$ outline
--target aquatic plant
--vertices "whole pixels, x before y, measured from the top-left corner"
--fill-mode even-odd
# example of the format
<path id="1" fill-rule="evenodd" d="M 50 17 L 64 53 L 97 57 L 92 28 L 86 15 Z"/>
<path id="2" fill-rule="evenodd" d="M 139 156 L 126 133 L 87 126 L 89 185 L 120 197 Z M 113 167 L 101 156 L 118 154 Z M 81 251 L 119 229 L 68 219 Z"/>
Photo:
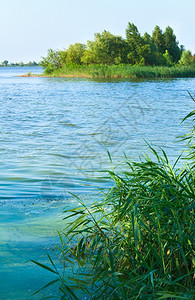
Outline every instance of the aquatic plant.
<path id="1" fill-rule="evenodd" d="M 90 65 L 83 65 L 67 64 L 60 69 L 45 71 L 44 75 L 49 75 L 53 77 L 79 77 L 102 78 L 170 78 L 195 77 L 195 69 L 194 65 L 188 66 L 181 66 L 183 65 L 169 67 L 163 66 L 139 66 L 123 64 L 117 65 L 100 65 L 96 64 Z"/>
<path id="2" fill-rule="evenodd" d="M 183 121 L 192 119 L 190 132 L 181 138 L 187 141 L 188 152 L 184 161 L 181 156 L 171 165 L 165 152 L 161 148 L 159 151 L 149 146 L 153 159 L 146 155 L 137 162 L 131 162 L 126 158 L 126 166 L 125 171 L 118 171 L 115 167 L 109 172 L 114 184 L 102 200 L 96 202 L 89 207 L 79 199 L 81 206 L 64 211 L 65 230 L 59 235 L 61 243 L 57 248 L 59 252 L 59 260 L 61 267 L 57 268 L 50 256 L 51 267 L 34 262 L 49 271 L 54 273 L 57 277 L 45 287 L 58 283 L 59 287 L 59 296 L 63 299 L 193 299 L 194 261 L 193 238 L 195 187 L 195 162 L 194 158 L 195 150 L 195 110 L 185 117 Z M 181 168 L 178 163 L 184 162 Z"/>

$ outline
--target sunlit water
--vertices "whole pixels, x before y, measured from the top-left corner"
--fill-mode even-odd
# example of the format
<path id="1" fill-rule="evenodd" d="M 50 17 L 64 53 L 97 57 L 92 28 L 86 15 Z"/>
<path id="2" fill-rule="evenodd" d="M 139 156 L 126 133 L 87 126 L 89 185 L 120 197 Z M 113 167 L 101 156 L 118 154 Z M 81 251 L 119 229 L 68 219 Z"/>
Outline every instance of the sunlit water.
<path id="1" fill-rule="evenodd" d="M 177 136 L 186 132 L 185 125 L 179 125 L 183 117 L 194 108 L 194 104 L 188 95 L 187 90 L 193 94 L 195 79 L 151 80 L 133 80 L 65 79 L 30 77 L 16 77 L 29 72 L 41 73 L 41 68 L 26 68 L 0 68 L 0 152 L 1 156 L 0 173 L 0 267 L 0 299 L 31 299 L 30 295 L 48 281 L 47 272 L 32 264 L 29 260 L 34 259 L 45 263 L 46 259 L 44 248 L 52 248 L 56 241 L 56 230 L 62 227 L 62 208 L 75 206 L 77 202 L 68 192 L 75 193 L 86 201 L 91 201 L 98 197 L 99 188 L 107 188 L 112 184 L 104 173 L 98 171 L 111 168 L 107 150 L 111 155 L 115 165 L 124 160 L 124 152 L 131 160 L 136 159 L 147 149 L 145 141 L 161 147 L 166 151 L 172 162 L 179 155 L 181 146 L 175 140 Z M 33 298 L 40 299 L 40 295 Z"/>

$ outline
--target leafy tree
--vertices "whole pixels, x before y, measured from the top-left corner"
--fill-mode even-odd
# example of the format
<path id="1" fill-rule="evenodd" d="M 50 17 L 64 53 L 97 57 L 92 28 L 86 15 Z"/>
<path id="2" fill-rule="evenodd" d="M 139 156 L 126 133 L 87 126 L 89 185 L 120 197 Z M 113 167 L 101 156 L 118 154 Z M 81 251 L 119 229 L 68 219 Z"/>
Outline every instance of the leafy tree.
<path id="1" fill-rule="evenodd" d="M 167 49 L 163 55 L 164 59 L 165 59 L 165 63 L 167 66 L 171 66 L 173 63 L 173 58 L 169 53 Z"/>
<path id="2" fill-rule="evenodd" d="M 145 31 L 143 38 L 144 43 L 149 44 L 151 44 L 151 36 L 146 32 Z"/>
<path id="3" fill-rule="evenodd" d="M 181 55 L 181 59 L 179 60 L 179 64 L 184 65 L 188 65 L 192 64 L 194 60 L 192 54 L 190 50 L 185 50 L 187 51 L 183 51 Z"/>
<path id="4" fill-rule="evenodd" d="M 26 64 L 24 65 L 27 66 L 38 66 L 38 63 L 34 62 L 36 61 L 31 62 L 31 61 Z"/>
<path id="5" fill-rule="evenodd" d="M 41 63 L 40 63 L 43 68 L 45 68 L 47 73 L 50 73 L 59 68 L 60 68 L 60 62 L 59 55 L 59 51 L 55 51 L 51 49 L 50 50 L 49 48 L 47 57 L 43 58 L 45 57 L 42 58 Z"/>
<path id="6" fill-rule="evenodd" d="M 171 54 L 173 61 L 173 62 L 177 63 L 181 56 L 181 50 L 178 45 L 178 42 L 176 41 L 176 37 L 173 32 L 173 30 L 169 25 L 168 28 L 167 26 L 163 35 L 164 37 L 164 41 L 166 49 L 166 51 L 167 49 L 170 56 Z"/>
<path id="7" fill-rule="evenodd" d="M 6 61 L 5 59 L 2 63 L 3 66 L 7 67 L 8 63 L 7 59 Z"/>
<path id="8" fill-rule="evenodd" d="M 152 65 L 153 63 L 153 55 L 152 50 L 150 44 L 146 44 L 142 46 L 139 52 L 140 56 L 142 57 L 139 63 L 139 64 L 146 65 Z"/>
<path id="9" fill-rule="evenodd" d="M 155 33 L 153 33 L 154 36 L 152 37 L 147 33 L 145 33 L 143 37 L 140 34 L 137 28 L 134 24 L 128 23 L 128 26 L 126 32 L 127 41 L 129 46 L 129 50 L 130 50 L 128 54 L 129 63 L 133 64 L 144 65 L 161 65 L 165 64 L 165 59 L 163 58 L 163 54 L 159 51 L 157 46 L 153 37 L 155 36 Z M 161 40 L 163 46 L 163 38 L 162 33 L 158 26 L 158 32 L 160 32 L 161 33 L 162 41 Z"/>
<path id="10" fill-rule="evenodd" d="M 159 26 L 155 26 L 154 30 L 152 34 L 152 40 L 158 51 L 163 54 L 164 53 L 166 49 L 165 44 L 164 36 L 162 32 L 162 31 Z"/>
<path id="11" fill-rule="evenodd" d="M 74 45 L 70 45 L 67 51 L 66 52 L 66 63 L 70 63 L 81 64 L 82 62 L 82 58 L 84 53 L 86 49 L 86 45 L 79 43 L 75 43 Z"/>
<path id="12" fill-rule="evenodd" d="M 112 34 L 108 31 L 104 31 L 100 34 L 101 33 L 96 33 L 95 36 L 95 40 L 93 41 L 88 41 L 87 44 L 87 49 L 84 54 L 82 61 L 84 63 L 90 64 L 94 63 L 101 64 L 117 64 L 125 62 L 126 56 L 126 47 L 127 45 L 125 41 L 120 36 L 116 36 Z"/>
<path id="13" fill-rule="evenodd" d="M 141 48 L 143 44 L 143 41 L 139 32 L 137 28 L 134 24 L 129 22 L 126 31 L 126 37 L 128 45 L 128 57 L 127 55 L 130 64 L 139 64 L 142 57 L 141 53 Z"/>
<path id="14" fill-rule="evenodd" d="M 59 62 L 60 68 L 62 68 L 64 64 L 65 65 L 66 64 L 67 52 L 67 50 L 61 50 L 59 51 L 58 52 L 59 58 Z"/>
<path id="15" fill-rule="evenodd" d="M 141 55 L 144 57 L 145 61 L 145 65 L 161 65 L 162 63 L 162 54 L 159 52 L 158 51 L 153 41 L 151 36 L 147 33 L 146 32 L 142 38 L 144 44 L 142 47 L 141 51 Z"/>

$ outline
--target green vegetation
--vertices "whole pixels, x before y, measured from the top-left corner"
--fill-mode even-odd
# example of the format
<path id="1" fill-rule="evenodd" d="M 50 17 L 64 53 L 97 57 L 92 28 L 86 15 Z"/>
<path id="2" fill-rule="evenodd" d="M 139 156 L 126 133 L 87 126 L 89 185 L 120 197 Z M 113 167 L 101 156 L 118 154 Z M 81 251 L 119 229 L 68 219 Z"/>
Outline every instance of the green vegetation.
<path id="1" fill-rule="evenodd" d="M 190 51 L 186 51 L 183 46 L 179 46 L 172 29 L 169 25 L 163 33 L 159 26 L 156 26 L 151 36 L 146 32 L 142 37 L 134 23 L 128 23 L 125 39 L 120 36 L 113 35 L 108 31 L 104 31 L 101 33 L 96 33 L 93 41 L 87 41 L 87 44 L 75 43 L 74 45 L 70 45 L 67 50 L 59 50 L 55 51 L 49 48 L 47 57 L 42 58 L 41 65 L 45 70 L 45 75 L 60 76 L 66 75 L 75 76 L 77 74 L 81 77 L 94 77 L 101 76 L 106 77 L 139 77 L 139 75 L 142 77 L 185 77 L 187 72 L 188 76 L 194 77 L 195 63 L 195 58 Z M 159 66 L 162 68 L 157 71 L 146 73 L 141 70 L 140 75 L 137 66 Z M 177 71 L 180 66 L 188 66 L 189 72 L 185 68 L 185 73 Z M 176 72 L 173 68 L 169 73 L 167 67 L 177 67 Z M 134 72 L 132 66 L 136 67 L 135 72 L 137 76 L 134 76 Z M 162 76 L 158 75 L 158 71 L 163 72 Z M 106 75 L 104 76 L 102 70 L 106 70 Z M 114 69 L 110 67 L 114 65 Z M 71 70 L 71 74 L 67 72 Z M 145 76 L 141 76 L 143 72 Z"/>
<path id="2" fill-rule="evenodd" d="M 105 78 L 161 78 L 184 77 L 195 77 L 195 66 L 184 66 L 186 65 L 168 67 L 164 66 L 140 66 L 134 65 L 136 66 L 122 64 L 118 65 L 98 65 L 94 64 L 90 65 L 83 65 L 67 64 L 62 67 L 64 68 L 57 69 L 50 75 L 47 74 L 46 76 L 61 77 L 74 77 Z M 42 75 L 45 76 L 45 74 Z"/>
<path id="3" fill-rule="evenodd" d="M 54 284 L 58 285 L 59 291 L 58 298 L 65 299 L 168 299 L 193 299 L 193 283 L 194 261 L 193 238 L 194 214 L 195 186 L 195 109 L 184 120 L 193 120 L 190 124 L 191 131 L 180 139 L 186 141 L 188 150 L 184 161 L 180 156 L 172 166 L 165 152 L 161 149 L 159 154 L 154 148 L 150 147 L 154 160 L 146 156 L 138 162 L 131 162 L 126 159 L 126 169 L 121 172 L 114 168 L 109 173 L 113 181 L 114 185 L 105 196 L 104 200 L 100 200 L 89 207 L 82 202 L 79 207 L 63 211 L 65 215 L 64 220 L 66 227 L 60 235 L 61 246 L 57 246 L 61 266 L 57 268 L 49 255 L 48 256 L 51 263 L 51 268 L 36 262 L 35 263 L 56 275 L 55 279 L 44 287 L 47 288 Z M 69 273 L 72 265 L 72 274 Z"/>
<path id="4" fill-rule="evenodd" d="M 21 63 L 10 63 L 6 60 L 4 60 L 0 65 L 0 67 L 17 67 L 30 66 L 28 67 L 33 66 L 33 67 L 35 66 L 39 66 L 39 64 L 34 61 L 32 63 L 31 61 L 27 63 L 19 62 Z"/>

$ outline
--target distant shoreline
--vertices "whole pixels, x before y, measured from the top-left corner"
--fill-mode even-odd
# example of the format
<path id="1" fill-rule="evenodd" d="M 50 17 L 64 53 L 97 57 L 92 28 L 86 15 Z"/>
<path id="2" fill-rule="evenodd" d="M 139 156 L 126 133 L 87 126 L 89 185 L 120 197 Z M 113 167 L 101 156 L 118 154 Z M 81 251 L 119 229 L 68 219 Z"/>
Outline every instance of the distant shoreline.
<path id="1" fill-rule="evenodd" d="M 26 64 L 22 65 L 16 64 L 12 64 L 14 65 L 6 65 L 8 66 L 4 65 L 0 65 L 0 68 L 21 68 L 25 67 L 23 68 L 28 67 L 33 67 L 33 68 L 37 67 L 41 67 L 42 66 L 38 64 L 36 65 Z"/>

